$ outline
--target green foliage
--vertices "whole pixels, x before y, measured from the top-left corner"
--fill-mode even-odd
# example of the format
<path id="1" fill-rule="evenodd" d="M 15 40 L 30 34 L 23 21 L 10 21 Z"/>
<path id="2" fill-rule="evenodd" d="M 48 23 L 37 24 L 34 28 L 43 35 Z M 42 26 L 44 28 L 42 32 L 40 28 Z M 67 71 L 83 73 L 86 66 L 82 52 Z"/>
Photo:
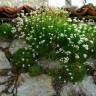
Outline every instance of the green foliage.
<path id="1" fill-rule="evenodd" d="M 9 23 L 2 23 L 0 26 L 0 38 L 8 39 L 12 39 L 13 38 L 12 35 L 11 31 L 12 27 Z"/>
<path id="2" fill-rule="evenodd" d="M 30 67 L 35 63 L 34 58 L 36 57 L 33 57 L 33 54 L 31 49 L 27 48 L 23 48 L 21 49 L 20 49 L 14 53 L 11 57 L 11 61 L 12 65 L 23 70 L 28 70 L 29 68 Z"/>
<path id="3" fill-rule="evenodd" d="M 40 67 L 37 61 L 44 57 L 46 59 L 51 60 L 55 60 L 59 61 L 62 66 L 59 68 L 48 69 L 47 72 L 47 74 L 57 79 L 58 78 L 68 81 L 73 82 L 81 81 L 85 75 L 86 73 L 86 69 L 84 63 L 89 57 L 96 57 L 96 26 L 92 26 L 83 22 L 77 24 L 72 22 L 73 21 L 69 19 L 71 18 L 67 18 L 68 14 L 69 13 L 64 13 L 64 11 L 62 9 L 61 11 L 57 10 L 53 10 L 47 9 L 49 10 L 42 10 L 41 8 L 41 10 L 33 12 L 32 15 L 27 17 L 25 16 L 22 18 L 18 17 L 16 26 L 12 28 L 12 32 L 15 36 L 13 37 L 19 37 L 19 39 L 22 39 L 26 41 L 28 45 L 32 46 L 31 47 L 26 49 L 26 48 L 21 49 L 12 55 L 11 62 L 12 60 L 12 65 L 25 70 L 32 76 L 36 76 L 44 72 L 43 68 Z M 17 36 L 16 32 L 19 32 L 18 36 Z"/>
<path id="4" fill-rule="evenodd" d="M 77 61 L 76 63 L 70 64 L 65 64 L 59 69 L 57 68 L 51 69 L 48 71 L 48 75 L 49 75 L 55 78 L 55 79 L 59 79 L 67 82 L 69 81 L 70 82 L 76 83 L 74 82 L 82 81 L 84 76 L 85 76 L 86 72 L 86 69 L 84 65 L 83 64 L 79 64 Z"/>
<path id="5" fill-rule="evenodd" d="M 86 69 L 84 65 L 77 62 L 76 63 L 65 65 L 62 67 L 61 75 L 64 80 L 73 82 L 74 83 L 78 81 L 79 81 L 83 80 L 83 76 L 84 77 L 86 73 Z"/>
<path id="6" fill-rule="evenodd" d="M 41 74 L 42 74 L 42 67 L 36 64 L 35 64 L 30 68 L 29 69 L 29 75 L 32 76 L 37 76 Z"/>

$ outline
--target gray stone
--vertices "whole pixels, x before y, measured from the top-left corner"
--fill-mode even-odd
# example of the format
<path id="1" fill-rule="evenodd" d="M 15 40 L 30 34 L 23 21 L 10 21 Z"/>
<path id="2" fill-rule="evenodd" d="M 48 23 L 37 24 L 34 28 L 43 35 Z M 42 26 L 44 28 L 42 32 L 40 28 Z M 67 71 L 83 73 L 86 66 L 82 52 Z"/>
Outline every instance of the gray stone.
<path id="1" fill-rule="evenodd" d="M 81 84 L 84 90 L 85 88 L 87 90 L 86 94 L 89 96 L 96 96 L 96 86 L 93 81 L 93 79 L 90 75 L 89 77 L 85 77 L 85 78 L 82 82 Z"/>
<path id="2" fill-rule="evenodd" d="M 40 65 L 44 68 L 50 68 L 48 69 L 57 68 L 61 68 L 62 65 L 61 65 L 59 61 L 55 60 L 54 61 L 43 58 L 39 60 L 38 63 Z"/>
<path id="3" fill-rule="evenodd" d="M 96 67 L 96 60 L 91 58 L 90 58 L 84 63 L 87 65 L 93 68 Z"/>
<path id="4" fill-rule="evenodd" d="M 33 77 L 29 77 L 28 75 L 24 77 L 24 81 L 20 87 L 18 89 L 18 96 L 53 96 L 51 95 L 55 93 L 51 83 L 51 77 L 45 75 L 41 75 L 36 77 L 31 78 Z"/>
<path id="5" fill-rule="evenodd" d="M 10 69 L 11 68 L 10 64 L 5 55 L 4 52 L 0 51 L 0 69 Z"/>
<path id="6" fill-rule="evenodd" d="M 7 48 L 11 45 L 10 44 L 9 42 L 1 42 L 0 40 L 0 47 L 3 48 Z"/>
<path id="7" fill-rule="evenodd" d="M 83 81 L 74 85 L 70 83 L 69 83 L 65 86 L 63 88 L 61 92 L 61 96 L 69 96 L 70 93 L 72 94 L 70 96 L 78 96 L 79 93 L 81 96 L 96 96 L 96 86 L 93 82 L 93 80 L 91 76 L 86 76 Z M 74 94 L 75 95 L 73 95 L 73 94 Z"/>
<path id="8" fill-rule="evenodd" d="M 29 47 L 24 40 L 18 39 L 17 41 L 17 39 L 13 41 L 9 49 L 9 50 L 11 53 L 11 54 L 15 53 L 18 49 L 26 47 Z"/>

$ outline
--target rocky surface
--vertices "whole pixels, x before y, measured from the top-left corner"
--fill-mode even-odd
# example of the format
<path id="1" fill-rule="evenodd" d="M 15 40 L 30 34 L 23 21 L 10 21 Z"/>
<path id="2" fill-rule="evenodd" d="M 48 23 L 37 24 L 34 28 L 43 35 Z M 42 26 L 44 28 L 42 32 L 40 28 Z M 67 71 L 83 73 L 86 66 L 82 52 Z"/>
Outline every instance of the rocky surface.
<path id="1" fill-rule="evenodd" d="M 44 59 L 46 58 L 43 58 L 39 60 L 38 63 L 40 65 L 44 68 L 46 69 L 46 68 L 50 69 L 55 68 L 60 68 L 61 66 L 60 62 L 55 60 L 55 61 Z"/>
<path id="2" fill-rule="evenodd" d="M 91 76 L 86 76 L 82 82 L 80 83 L 78 83 L 74 85 L 69 83 L 65 86 L 63 88 L 61 94 L 61 96 L 96 96 L 96 86 L 93 82 L 93 80 Z"/>
<path id="3" fill-rule="evenodd" d="M 10 46 L 10 42 L 5 42 L 7 41 L 1 42 L 0 40 L 0 48 L 8 48 Z"/>
<path id="4" fill-rule="evenodd" d="M 51 83 L 51 77 L 45 75 L 41 75 L 36 77 L 32 77 L 34 78 L 27 76 L 29 75 L 26 76 L 25 74 L 24 78 L 25 78 L 23 83 L 22 84 L 18 89 L 18 96 L 52 96 L 52 93 L 53 95 L 55 91 L 54 90 Z"/>
<path id="5" fill-rule="evenodd" d="M 91 58 L 89 58 L 85 64 L 91 67 L 92 68 L 94 68 L 96 65 L 96 60 Z"/>
<path id="6" fill-rule="evenodd" d="M 9 50 L 11 53 L 11 54 L 15 53 L 18 49 L 26 47 L 28 47 L 28 46 L 25 41 L 24 41 L 20 39 L 18 40 L 14 40 L 11 45 L 9 49 Z"/>
<path id="7" fill-rule="evenodd" d="M 5 55 L 4 52 L 0 51 L 0 69 L 10 69 L 11 68 L 10 64 Z"/>

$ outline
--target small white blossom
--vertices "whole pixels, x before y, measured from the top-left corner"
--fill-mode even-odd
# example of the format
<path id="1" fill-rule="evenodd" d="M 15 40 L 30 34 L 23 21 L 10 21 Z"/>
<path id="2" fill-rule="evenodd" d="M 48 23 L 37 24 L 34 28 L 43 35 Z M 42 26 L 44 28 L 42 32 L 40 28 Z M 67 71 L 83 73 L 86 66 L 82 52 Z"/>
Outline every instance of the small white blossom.
<path id="1" fill-rule="evenodd" d="M 67 71 L 69 71 L 68 67 L 66 70 Z"/>
<path id="2" fill-rule="evenodd" d="M 72 22 L 72 19 L 70 18 L 67 19 L 69 20 L 67 21 Z"/>
<path id="3" fill-rule="evenodd" d="M 83 54 L 83 57 L 86 58 L 87 58 L 87 54 Z"/>
<path id="4" fill-rule="evenodd" d="M 71 77 L 72 81 L 74 78 L 72 75 Z"/>
<path id="5" fill-rule="evenodd" d="M 22 66 L 24 69 L 25 65 L 25 64 L 23 64 Z"/>
<path id="6" fill-rule="evenodd" d="M 67 73 L 71 76 L 73 74 L 71 73 Z"/>
<path id="7" fill-rule="evenodd" d="M 26 59 L 22 58 L 22 62 L 23 61 Z"/>
<path id="8" fill-rule="evenodd" d="M 89 46 L 85 44 L 81 46 L 83 46 L 87 51 L 89 48 Z"/>
<path id="9" fill-rule="evenodd" d="M 64 37 L 64 34 L 62 33 L 59 35 L 62 37 Z"/>
<path id="10" fill-rule="evenodd" d="M 75 54 L 75 58 L 78 59 L 80 58 L 78 54 Z"/>
<path id="11" fill-rule="evenodd" d="M 69 59 L 68 57 L 64 57 L 64 63 L 68 63 Z"/>
<path id="12" fill-rule="evenodd" d="M 33 53 L 33 58 L 35 58 L 35 53 Z"/>

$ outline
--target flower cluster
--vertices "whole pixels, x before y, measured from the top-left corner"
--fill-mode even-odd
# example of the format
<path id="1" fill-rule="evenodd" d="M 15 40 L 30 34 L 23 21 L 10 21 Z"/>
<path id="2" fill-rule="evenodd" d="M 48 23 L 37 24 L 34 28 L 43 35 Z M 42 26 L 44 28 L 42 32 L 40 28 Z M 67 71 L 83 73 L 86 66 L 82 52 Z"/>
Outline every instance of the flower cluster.
<path id="1" fill-rule="evenodd" d="M 18 38 L 21 39 L 25 40 L 27 44 L 28 44 L 31 46 L 30 50 L 32 51 L 28 53 L 30 55 L 26 55 L 26 50 L 24 54 L 24 52 L 21 53 L 25 55 L 20 55 L 19 57 L 18 52 L 18 50 L 15 55 L 15 57 L 13 54 L 13 62 L 14 60 L 16 61 L 14 64 L 24 67 L 31 65 L 34 62 L 38 64 L 37 60 L 43 57 L 48 59 L 57 60 L 61 63 L 62 63 L 62 68 L 58 69 L 59 75 L 56 74 L 56 78 L 58 75 L 58 79 L 60 76 L 62 80 L 63 77 L 63 80 L 71 81 L 75 82 L 82 79 L 85 74 L 84 74 L 86 70 L 84 67 L 85 66 L 84 63 L 95 51 L 96 43 L 95 45 L 96 40 L 95 36 L 96 32 L 96 26 L 93 26 L 82 23 L 78 24 L 72 23 L 72 20 L 62 16 L 57 12 L 54 13 L 59 15 L 52 15 L 52 11 L 51 10 L 51 14 L 45 11 L 41 12 L 43 11 L 40 12 L 36 11 L 38 12 L 33 12 L 29 17 L 24 16 L 23 18 L 17 18 L 17 22 L 16 27 L 13 27 L 12 33 L 19 31 L 19 35 Z M 16 63 L 17 62 L 18 62 L 18 64 Z M 17 35 L 16 33 L 15 35 Z M 51 53 L 51 57 L 50 55 Z M 18 60 L 17 58 L 18 56 Z M 31 63 L 29 63 L 30 61 Z M 52 72 L 51 70 L 50 72 Z M 26 57 L 27 56 L 29 57 Z M 64 71 L 61 71 L 62 70 Z"/>

